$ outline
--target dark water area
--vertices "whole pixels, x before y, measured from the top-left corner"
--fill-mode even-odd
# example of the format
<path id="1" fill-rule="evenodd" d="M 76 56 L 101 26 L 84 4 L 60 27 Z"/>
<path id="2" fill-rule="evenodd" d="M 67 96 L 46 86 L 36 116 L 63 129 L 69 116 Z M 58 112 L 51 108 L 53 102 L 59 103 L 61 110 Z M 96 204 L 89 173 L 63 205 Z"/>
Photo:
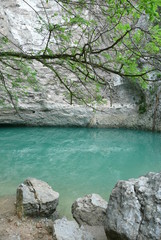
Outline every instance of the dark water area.
<path id="1" fill-rule="evenodd" d="M 46 181 L 52 186 L 54 190 L 60 192 L 60 210 L 62 215 L 70 216 L 71 206 L 75 199 L 90 193 L 99 193 L 104 199 L 108 200 L 110 192 L 118 180 L 125 180 L 131 178 L 135 178 L 145 174 L 150 171 L 161 172 L 161 133 L 155 133 L 143 131 L 138 131 L 119 129 L 100 129 L 78 128 L 64 128 L 38 127 L 34 128 L 20 127 L 0 127 L 0 197 L 2 198 L 15 195 L 17 186 L 28 177 L 34 177 Z"/>

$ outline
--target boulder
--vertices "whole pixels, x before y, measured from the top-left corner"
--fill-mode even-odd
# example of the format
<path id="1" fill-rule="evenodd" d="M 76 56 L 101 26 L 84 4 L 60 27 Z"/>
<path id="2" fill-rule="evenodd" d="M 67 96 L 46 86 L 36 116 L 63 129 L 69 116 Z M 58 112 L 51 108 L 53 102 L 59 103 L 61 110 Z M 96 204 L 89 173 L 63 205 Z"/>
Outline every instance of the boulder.
<path id="1" fill-rule="evenodd" d="M 113 190 L 108 203 L 107 214 L 107 220 L 105 229 L 108 240 L 160 240 L 161 238 L 161 173 L 150 173 L 137 179 L 131 179 L 127 181 L 119 181 Z"/>
<path id="2" fill-rule="evenodd" d="M 107 203 L 102 197 L 97 194 L 90 194 L 83 197 L 84 198 L 79 198 L 73 203 L 72 208 L 72 213 L 74 218 L 78 223 L 80 225 L 100 226 L 104 225 L 106 218 Z"/>
<path id="3" fill-rule="evenodd" d="M 94 226 L 85 225 L 81 227 L 84 227 L 85 230 L 91 233 L 95 240 L 107 240 L 106 234 L 105 233 L 104 226 L 95 226 Z"/>
<path id="4" fill-rule="evenodd" d="M 48 216 L 54 213 L 58 204 L 59 198 L 59 193 L 55 192 L 47 183 L 40 180 L 38 180 L 34 178 L 28 178 L 17 188 L 16 205 L 17 216 L 21 217 L 26 215 L 31 216 Z"/>
<path id="5" fill-rule="evenodd" d="M 92 234 L 88 232 L 82 227 L 80 228 L 78 224 L 74 221 L 69 221 L 65 218 L 61 218 L 63 219 L 56 220 L 53 225 L 53 239 L 56 240 L 83 240 L 81 239 L 88 240 L 92 240 L 96 239 L 91 235 Z"/>

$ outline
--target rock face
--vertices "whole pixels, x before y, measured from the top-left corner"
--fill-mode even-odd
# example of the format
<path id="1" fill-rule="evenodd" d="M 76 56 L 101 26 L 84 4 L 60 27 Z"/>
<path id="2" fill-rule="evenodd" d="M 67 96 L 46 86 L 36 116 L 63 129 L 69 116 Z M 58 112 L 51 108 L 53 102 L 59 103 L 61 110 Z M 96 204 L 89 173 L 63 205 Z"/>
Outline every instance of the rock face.
<path id="1" fill-rule="evenodd" d="M 79 225 L 83 225 L 100 226 L 104 225 L 106 218 L 107 202 L 103 199 L 97 194 L 89 194 L 82 198 L 79 198 L 73 203 L 72 208 L 72 213 L 74 218 L 78 223 Z"/>
<path id="2" fill-rule="evenodd" d="M 56 240 L 83 240 L 81 239 L 88 240 L 94 240 L 94 237 L 89 233 L 82 227 L 80 228 L 76 222 L 74 221 L 69 221 L 65 218 L 63 218 L 55 221 L 53 227 L 53 239 Z"/>
<path id="3" fill-rule="evenodd" d="M 20 124 L 36 126 L 80 126 L 103 127 L 119 127 L 152 129 L 153 122 L 152 119 L 153 111 L 152 109 L 145 113 L 140 115 L 138 112 L 141 93 L 139 89 L 137 89 L 135 85 L 124 80 L 117 76 L 112 74 L 108 80 L 111 84 L 114 92 L 112 96 L 112 106 L 110 105 L 111 99 L 110 93 L 107 89 L 103 89 L 103 95 L 108 102 L 102 106 L 96 106 L 99 110 L 103 110 L 95 113 L 91 109 L 77 105 L 70 106 L 65 96 L 65 91 L 62 85 L 55 81 L 51 73 L 41 65 L 37 64 L 33 66 L 38 72 L 37 78 L 39 83 L 36 91 L 31 86 L 27 88 L 27 95 L 22 94 L 20 89 L 15 89 L 16 94 L 19 93 L 18 101 L 17 105 L 22 118 L 20 118 L 9 101 L 9 99 L 5 92 L 0 89 L 0 94 L 5 100 L 5 106 L 0 105 L 0 124 Z M 40 27 L 37 20 L 37 16 L 31 7 L 22 0 L 2 0 L 0 6 L 0 24 L 1 32 L 9 37 L 16 45 L 21 47 L 23 51 L 28 51 L 41 50 L 38 48 L 44 44 L 44 36 L 36 30 Z M 59 12 L 57 21 L 59 20 L 60 16 L 59 8 L 55 1 L 51 1 L 46 5 L 46 10 L 49 16 Z M 46 17 L 40 0 L 33 0 L 28 3 L 45 19 Z M 161 104 L 159 103 L 156 122 L 156 129 L 161 131 L 160 111 L 161 113 Z M 148 100 L 152 103 L 151 99 Z"/>
<path id="4" fill-rule="evenodd" d="M 58 204 L 59 198 L 59 193 L 53 191 L 51 187 L 45 182 L 32 178 L 28 178 L 19 186 L 17 190 L 16 203 L 16 207 L 17 215 L 20 217 L 27 215 L 32 216 L 48 216 L 54 213 Z"/>
<path id="5" fill-rule="evenodd" d="M 131 179 L 128 181 L 119 181 L 116 185 L 112 192 L 108 205 L 107 212 L 106 235 L 109 240 L 161 240 L 161 173 L 150 173 L 145 176 L 141 177 L 137 179 Z"/>

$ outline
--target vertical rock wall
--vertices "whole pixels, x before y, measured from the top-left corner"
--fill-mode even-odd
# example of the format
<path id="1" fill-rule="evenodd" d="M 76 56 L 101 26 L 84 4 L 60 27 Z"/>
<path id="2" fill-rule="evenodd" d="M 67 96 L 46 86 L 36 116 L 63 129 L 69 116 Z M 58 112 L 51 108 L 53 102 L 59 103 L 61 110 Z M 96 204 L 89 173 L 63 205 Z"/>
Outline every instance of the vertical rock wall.
<path id="1" fill-rule="evenodd" d="M 108 76 L 110 82 L 113 88 L 112 94 L 108 89 L 104 88 L 102 90 L 102 94 L 107 100 L 104 105 L 95 105 L 94 107 L 100 110 L 95 112 L 92 108 L 88 108 L 84 106 L 80 106 L 76 104 L 72 105 L 68 105 L 68 100 L 65 95 L 65 89 L 59 82 L 55 80 L 50 72 L 40 64 L 34 62 L 32 67 L 38 70 L 38 87 L 36 90 L 28 86 L 26 95 L 22 94 L 21 89 L 17 88 L 15 92 L 19 92 L 18 105 L 19 111 L 22 117 L 20 118 L 11 104 L 8 96 L 1 85 L 0 86 L 1 95 L 5 100 L 5 105 L 0 105 L 0 124 L 15 124 L 38 125 L 63 126 L 81 126 L 104 127 L 116 127 L 143 128 L 152 129 L 153 125 L 153 117 L 156 103 L 155 99 L 150 107 L 151 99 L 145 112 L 139 113 L 141 105 L 145 99 L 141 98 L 143 94 L 140 90 L 134 83 L 121 79 L 115 75 Z M 0 26 L 1 32 L 9 37 L 13 42 L 13 48 L 19 47 L 23 50 L 33 51 L 37 50 L 45 44 L 44 34 L 36 30 L 40 27 L 39 22 L 37 17 L 37 13 L 44 17 L 46 17 L 40 0 L 27 0 L 28 4 L 22 0 L 2 0 L 0 6 Z M 59 22 L 61 14 L 60 7 L 54 1 L 50 1 L 46 6 L 46 10 L 49 15 L 57 13 L 57 17 L 55 21 Z M 161 108 L 158 101 L 156 112 L 156 129 L 161 131 L 161 125 L 159 119 Z M 67 73 L 63 72 L 64 76 Z"/>

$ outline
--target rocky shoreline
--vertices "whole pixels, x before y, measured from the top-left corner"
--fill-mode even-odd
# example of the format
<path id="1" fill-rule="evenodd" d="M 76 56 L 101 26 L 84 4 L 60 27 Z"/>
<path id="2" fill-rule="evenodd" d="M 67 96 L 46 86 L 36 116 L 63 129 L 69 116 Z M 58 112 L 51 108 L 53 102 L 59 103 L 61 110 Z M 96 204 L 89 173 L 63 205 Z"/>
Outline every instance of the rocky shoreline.
<path id="1" fill-rule="evenodd" d="M 58 240 L 73 240 L 77 239 L 92 240 L 126 240 L 159 240 L 161 236 L 161 173 L 148 173 L 148 174 L 137 179 L 130 179 L 127 181 L 119 181 L 113 189 L 108 203 L 97 194 L 89 194 L 76 200 L 71 207 L 72 213 L 74 219 L 69 221 L 65 217 L 61 218 L 57 212 L 57 207 L 59 200 L 59 194 L 52 189 L 48 184 L 40 180 L 30 178 L 25 180 L 17 189 L 16 204 L 14 205 L 13 199 L 4 200 L 0 202 L 0 239 L 3 240 Z"/>
<path id="2" fill-rule="evenodd" d="M 60 217 L 55 208 L 55 203 L 58 204 L 58 193 L 52 190 L 50 186 L 46 183 L 42 181 L 35 179 L 26 179 L 18 188 L 16 197 L 10 197 L 1 199 L 0 204 L 0 240 L 40 240 L 67 239 L 65 240 L 81 239 L 94 240 L 92 239 L 101 240 L 105 240 L 106 236 L 104 231 L 104 227 L 98 225 L 92 226 L 87 224 L 80 227 L 75 220 L 68 220 L 64 217 Z M 100 199 L 99 195 L 94 195 L 93 197 L 95 200 L 95 197 Z M 41 209 L 40 203 L 42 207 L 42 199 L 44 201 L 44 205 Z M 49 212 L 52 206 L 53 213 Z M 54 198 L 54 205 L 50 204 L 49 203 L 53 202 Z M 52 200 L 52 195 L 54 192 L 53 198 Z M 34 189 L 35 186 L 36 192 Z M 107 209 L 107 203 L 106 206 Z"/>

